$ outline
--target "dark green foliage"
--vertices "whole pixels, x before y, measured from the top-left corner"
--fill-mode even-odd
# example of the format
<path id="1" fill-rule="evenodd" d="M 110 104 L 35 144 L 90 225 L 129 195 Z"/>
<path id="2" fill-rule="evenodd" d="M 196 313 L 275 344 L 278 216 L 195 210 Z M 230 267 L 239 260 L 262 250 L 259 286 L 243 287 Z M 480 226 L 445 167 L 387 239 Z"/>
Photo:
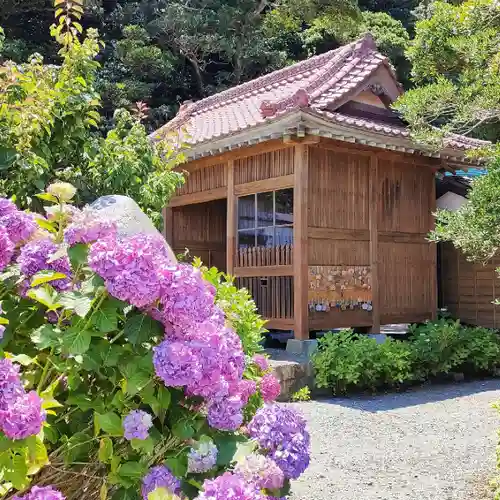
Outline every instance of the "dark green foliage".
<path id="1" fill-rule="evenodd" d="M 443 319 L 435 323 L 429 323 L 412 329 L 410 341 L 399 341 L 390 339 L 380 344 L 366 336 L 354 334 L 351 330 L 345 330 L 339 333 L 328 333 L 319 343 L 319 348 L 313 359 L 318 387 L 331 388 L 336 395 L 355 390 L 370 390 L 390 388 L 406 383 L 419 382 L 454 372 L 462 372 L 469 375 L 493 374 L 500 363 L 500 336 L 492 330 L 476 327 L 465 327 L 456 322 Z"/>
<path id="2" fill-rule="evenodd" d="M 106 43 L 98 58 L 102 66 L 97 75 L 96 86 L 102 97 L 104 120 L 100 127 L 109 129 L 115 108 L 130 107 L 137 101 L 144 101 L 149 107 L 146 123 L 149 132 L 157 128 L 174 115 L 180 103 L 189 99 L 195 100 L 256 77 L 313 54 L 332 49 L 357 37 L 367 30 L 373 31 L 382 51 L 390 57 L 405 84 L 408 72 L 407 64 L 401 56 L 408 36 L 406 30 L 412 28 L 414 17 L 411 13 L 416 0 L 398 6 L 399 2 L 360 1 L 352 0 L 307 0 L 303 2 L 286 0 L 87 0 L 81 23 L 84 28 L 96 28 Z M 7 31 L 3 54 L 5 58 L 23 61 L 34 52 L 42 54 L 48 63 L 60 63 L 56 45 L 47 32 L 54 19 L 50 0 L 0 0 L 0 25 Z"/>

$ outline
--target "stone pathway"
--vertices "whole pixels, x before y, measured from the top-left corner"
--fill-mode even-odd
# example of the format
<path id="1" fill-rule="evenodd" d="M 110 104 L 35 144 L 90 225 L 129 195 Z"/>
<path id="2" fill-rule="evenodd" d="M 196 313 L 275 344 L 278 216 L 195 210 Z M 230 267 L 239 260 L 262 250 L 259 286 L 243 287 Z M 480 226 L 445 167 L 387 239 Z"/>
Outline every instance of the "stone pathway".
<path id="1" fill-rule="evenodd" d="M 500 416 L 491 407 L 492 402 L 500 399 L 500 379 L 454 385 L 430 386 L 403 393 L 369 397 L 337 398 L 294 404 L 308 419 L 312 438 L 312 463 L 307 472 L 298 480 L 294 482 L 292 500 L 476 500 L 487 498 L 477 493 L 494 470 L 497 430 L 500 426 Z"/>

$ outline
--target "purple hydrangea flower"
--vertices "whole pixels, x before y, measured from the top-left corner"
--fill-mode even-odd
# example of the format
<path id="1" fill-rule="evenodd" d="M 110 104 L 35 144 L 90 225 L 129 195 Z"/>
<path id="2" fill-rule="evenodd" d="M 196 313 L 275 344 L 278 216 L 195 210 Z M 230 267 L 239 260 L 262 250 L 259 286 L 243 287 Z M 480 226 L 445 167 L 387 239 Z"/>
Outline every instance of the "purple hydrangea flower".
<path id="1" fill-rule="evenodd" d="M 282 488 L 285 480 L 283 472 L 273 460 L 263 455 L 253 453 L 247 456 L 235 466 L 234 472 L 243 476 L 247 481 L 255 484 L 261 489 L 267 489 L 274 490 Z"/>
<path id="2" fill-rule="evenodd" d="M 0 359 L 0 412 L 8 409 L 9 405 L 25 392 L 20 379 L 19 370 L 19 366 L 15 364 L 9 359 Z"/>
<path id="3" fill-rule="evenodd" d="M 39 433 L 45 420 L 45 413 L 42 408 L 42 400 L 35 391 L 31 391 L 16 398 L 13 402 L 9 404 L 7 409 L 0 411 L 0 428 L 7 437 L 14 440 L 23 439 Z"/>
<path id="4" fill-rule="evenodd" d="M 262 371 L 266 371 L 269 367 L 269 365 L 268 361 L 266 357 L 260 354 L 257 354 L 253 356 L 253 361 Z"/>
<path id="5" fill-rule="evenodd" d="M 4 217 L 3 216 L 17 211 L 17 207 L 16 206 L 11 200 L 4 198 L 0 197 L 0 217 Z"/>
<path id="6" fill-rule="evenodd" d="M 196 500 L 265 500 L 266 498 L 259 490 L 257 485 L 248 482 L 240 475 L 227 472 L 213 480 L 205 480 L 203 486 L 203 490 L 196 498 Z"/>
<path id="7" fill-rule="evenodd" d="M 96 211 L 86 208 L 80 212 L 74 213 L 71 224 L 65 229 L 64 236 L 66 242 L 70 245 L 74 245 L 78 243 L 82 243 L 87 244 L 110 237 L 116 237 L 117 228 L 116 223 L 112 221 L 104 220 Z"/>
<path id="8" fill-rule="evenodd" d="M 57 290 L 65 290 L 69 288 L 71 284 L 71 269 L 69 260 L 67 256 L 62 256 L 55 260 L 51 261 L 52 255 L 60 248 L 51 240 L 46 238 L 31 241 L 22 248 L 17 261 L 20 266 L 21 272 L 29 278 L 41 271 L 48 270 L 64 274 L 69 277 L 52 281 L 49 283 Z"/>
<path id="9" fill-rule="evenodd" d="M 211 441 L 207 440 L 199 443 L 191 448 L 188 455 L 188 472 L 193 473 L 203 473 L 209 471 L 216 465 L 218 453 L 217 446 Z"/>
<path id="10" fill-rule="evenodd" d="M 142 494 L 144 500 L 148 500 L 148 495 L 158 488 L 165 488 L 171 493 L 175 494 L 180 492 L 181 483 L 166 466 L 160 465 L 151 468 L 148 473 L 143 479 Z"/>
<path id="11" fill-rule="evenodd" d="M 260 384 L 260 391 L 265 402 L 269 403 L 275 400 L 279 395 L 281 391 L 280 383 L 274 375 L 270 373 L 268 373 L 261 379 Z"/>
<path id="12" fill-rule="evenodd" d="M 208 404 L 208 422 L 210 426 L 220 430 L 233 431 L 239 428 L 243 422 L 243 416 L 242 411 L 244 403 L 239 396 L 234 396 L 225 398 L 220 401 L 213 401 Z"/>
<path id="13" fill-rule="evenodd" d="M 267 405 L 258 410 L 248 427 L 249 435 L 256 440 L 262 448 L 269 451 L 269 455 L 281 469 L 287 478 L 295 479 L 299 477 L 309 465 L 310 457 L 310 438 L 306 428 L 306 423 L 303 417 L 291 409 L 280 405 Z"/>
<path id="14" fill-rule="evenodd" d="M 25 241 L 37 230 L 38 226 L 35 221 L 33 216 L 24 212 L 15 210 L 15 211 L 6 213 L 6 214 L 0 217 L 0 226 L 3 226 L 7 232 L 11 241 L 15 244 Z"/>
<path id="15" fill-rule="evenodd" d="M 245 404 L 247 404 L 250 397 L 256 392 L 257 388 L 256 383 L 251 380 L 241 380 L 240 382 L 234 383 L 230 386 L 230 391 L 229 391 L 231 395 L 238 395 Z"/>
<path id="16" fill-rule="evenodd" d="M 169 263 L 167 250 L 164 241 L 157 236 L 141 234 L 132 236 L 120 239 L 111 237 L 98 241 L 91 246 L 89 254 L 89 264 L 92 270 L 102 277 L 110 294 L 137 307 L 143 308 L 152 304 L 160 298 L 160 284 L 162 277 L 159 268 Z"/>
<path id="17" fill-rule="evenodd" d="M 160 311 L 160 317 L 165 324 L 183 327 L 193 327 L 208 320 L 216 313 L 215 300 L 215 288 L 204 280 L 199 269 L 187 264 L 180 264 L 176 266 L 167 266 L 159 271 L 162 278 L 161 284 Z"/>
<path id="18" fill-rule="evenodd" d="M 43 487 L 33 486 L 33 487 L 28 494 L 21 496 L 14 496 L 12 500 L 65 500 L 65 497 L 57 490 L 50 486 Z"/>
<path id="19" fill-rule="evenodd" d="M 149 436 L 149 430 L 153 424 L 151 415 L 144 411 L 140 410 L 132 410 L 125 418 L 123 423 L 124 431 L 124 437 L 129 440 L 135 439 L 146 440 Z"/>
<path id="20" fill-rule="evenodd" d="M 0 272 L 11 262 L 12 257 L 14 253 L 15 245 L 10 239 L 7 231 L 5 227 L 0 226 Z"/>
<path id="21" fill-rule="evenodd" d="M 4 336 L 5 330 L 6 329 L 4 325 L 0 325 L 0 341 L 2 341 Z"/>

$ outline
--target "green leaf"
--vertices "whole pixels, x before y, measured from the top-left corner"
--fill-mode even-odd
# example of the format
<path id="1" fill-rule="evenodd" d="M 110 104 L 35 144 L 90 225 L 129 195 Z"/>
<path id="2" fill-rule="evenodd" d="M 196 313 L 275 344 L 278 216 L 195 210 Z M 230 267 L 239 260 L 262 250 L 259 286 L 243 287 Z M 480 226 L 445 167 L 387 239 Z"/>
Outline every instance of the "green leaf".
<path id="1" fill-rule="evenodd" d="M 27 296 L 36 301 L 40 303 L 46 307 L 50 310 L 55 310 L 61 306 L 61 304 L 57 302 L 57 293 L 47 285 L 34 289 L 32 289 L 27 292 Z"/>
<path id="2" fill-rule="evenodd" d="M 90 346 L 92 335 L 91 331 L 85 330 L 81 330 L 74 328 L 76 329 L 71 329 L 64 333 L 63 340 L 63 351 L 68 355 L 80 355 L 85 354 L 88 350 Z"/>
<path id="3" fill-rule="evenodd" d="M 104 333 L 108 333 L 117 330 L 118 320 L 118 314 L 116 308 L 112 304 L 105 301 L 98 310 L 95 311 L 92 317 L 93 324 L 95 325 L 98 330 Z"/>
<path id="4" fill-rule="evenodd" d="M 36 287 L 42 284 L 48 283 L 55 280 L 67 278 L 65 274 L 53 271 L 42 271 L 35 274 L 32 279 L 31 283 L 31 287 Z"/>
<path id="5" fill-rule="evenodd" d="M 40 193 L 35 195 L 38 198 L 42 200 L 51 202 L 55 203 L 59 203 L 59 201 L 57 197 L 49 193 Z"/>
<path id="6" fill-rule="evenodd" d="M 173 435 L 182 440 L 186 440 L 191 438 L 195 434 L 195 430 L 188 422 L 184 421 L 180 421 L 173 425 L 172 430 Z"/>
<path id="7" fill-rule="evenodd" d="M 72 267 L 75 269 L 87 263 L 88 255 L 88 245 L 80 243 L 73 246 L 68 249 L 68 254 Z"/>
<path id="8" fill-rule="evenodd" d="M 30 356 L 23 354 L 19 354 L 10 358 L 12 362 L 18 363 L 23 366 L 29 366 L 35 362 L 36 358 L 31 358 Z"/>
<path id="9" fill-rule="evenodd" d="M 224 466 L 231 464 L 234 460 L 234 458 L 238 451 L 238 444 L 244 443 L 248 441 L 248 439 L 242 436 L 232 435 L 215 436 L 214 440 L 217 446 L 218 450 L 217 465 Z"/>
<path id="10" fill-rule="evenodd" d="M 113 436 L 123 436 L 123 431 L 122 420 L 115 412 L 109 412 L 104 414 L 96 413 L 95 414 L 94 418 L 97 429 L 102 429 L 106 433 Z"/>
<path id="11" fill-rule="evenodd" d="M 57 230 L 54 226 L 54 224 L 49 221 L 48 221 L 45 219 L 37 218 L 36 221 L 39 226 L 44 229 L 52 233 L 56 233 L 58 231 Z"/>
<path id="12" fill-rule="evenodd" d="M 137 370 L 128 377 L 124 379 L 124 384 L 123 389 L 126 394 L 132 396 L 140 392 L 147 384 L 151 382 L 151 377 L 150 373 L 141 370 Z"/>
<path id="13" fill-rule="evenodd" d="M 136 439 L 132 439 L 131 441 L 131 445 L 133 449 L 137 451 L 141 451 L 147 454 L 149 454 L 153 452 L 154 448 L 154 442 L 152 438 L 148 436 L 148 438 L 144 440 Z"/>
<path id="14" fill-rule="evenodd" d="M 78 459 L 83 459 L 88 460 L 88 453 L 92 447 L 91 444 L 92 437 L 87 434 L 82 432 L 78 432 L 70 437 L 64 446 L 63 451 L 63 456 L 65 464 L 68 465 L 76 461 L 81 461 Z"/>
<path id="15" fill-rule="evenodd" d="M 113 444 L 111 439 L 107 437 L 104 437 L 100 440 L 98 456 L 99 460 L 103 463 L 108 463 L 111 459 L 113 455 Z"/>
<path id="16" fill-rule="evenodd" d="M 171 401 L 171 394 L 169 390 L 164 387 L 159 386 L 157 394 L 156 397 L 159 403 L 162 410 L 165 410 L 169 408 Z"/>
<path id="17" fill-rule="evenodd" d="M 186 454 L 184 454 L 174 457 L 170 457 L 165 460 L 166 465 L 170 468 L 171 471 L 176 477 L 181 478 L 186 476 L 187 472 L 188 459 Z"/>
<path id="18" fill-rule="evenodd" d="M 163 329 L 160 323 L 149 316 L 145 314 L 140 314 L 130 317 L 126 322 L 124 328 L 124 333 L 126 340 L 135 346 L 151 340 L 154 337 L 158 337 L 163 335 Z"/>
<path id="19" fill-rule="evenodd" d="M 104 287 L 104 280 L 99 276 L 94 273 L 91 277 L 84 281 L 81 285 L 81 290 L 83 294 L 90 295 L 95 295 L 98 290 Z M 109 300 L 111 299 L 106 299 Z"/>
<path id="20" fill-rule="evenodd" d="M 32 461 L 32 467 L 34 466 L 37 470 L 34 470 L 30 467 L 29 473 L 32 474 L 38 471 L 42 467 L 48 464 L 49 462 L 47 450 L 42 440 L 37 436 L 32 436 L 33 439 L 28 441 L 28 447 L 30 458 L 31 463 Z"/>
<path id="21" fill-rule="evenodd" d="M 106 482 L 105 482 L 101 485 L 100 492 L 100 500 L 107 500 L 108 494 L 108 488 Z"/>
<path id="22" fill-rule="evenodd" d="M 59 344 L 61 335 L 62 335 L 60 330 L 52 325 L 46 324 L 31 332 L 31 341 L 41 350 L 53 347 Z"/>
<path id="23" fill-rule="evenodd" d="M 28 468 L 24 456 L 18 455 L 14 455 L 11 460 L 12 468 L 9 470 L 8 468 L 4 473 L 4 479 L 11 483 L 15 489 L 21 490 L 26 487 L 29 481 L 27 476 Z"/>
<path id="24" fill-rule="evenodd" d="M 92 298 L 83 294 L 79 292 L 65 292 L 60 295 L 58 299 L 59 303 L 66 309 L 70 310 L 74 310 L 78 316 L 83 317 L 87 315 L 91 308 L 92 304 Z"/>
<path id="25" fill-rule="evenodd" d="M 113 495 L 112 500 L 139 500 L 140 498 L 139 494 L 135 488 L 129 488 L 127 489 L 123 488 L 118 489 Z"/>
<path id="26" fill-rule="evenodd" d="M 1 317 L 0 318 L 0 325 L 7 325 L 9 324 L 9 320 L 5 318 Z"/>
<path id="27" fill-rule="evenodd" d="M 47 410 L 48 409 L 55 408 L 59 408 L 64 406 L 56 400 L 54 399 L 44 399 L 42 403 L 42 408 Z"/>
<path id="28" fill-rule="evenodd" d="M 13 164 L 16 159 L 17 155 L 17 151 L 15 149 L 6 147 L 0 147 L 0 171 L 9 169 Z"/>
<path id="29" fill-rule="evenodd" d="M 123 477 L 135 479 L 142 479 L 146 473 L 147 469 L 146 465 L 138 462 L 134 462 L 130 461 L 131 462 L 126 462 L 121 465 L 118 470 L 119 475 Z"/>
<path id="30" fill-rule="evenodd" d="M 173 494 L 168 490 L 166 488 L 160 487 L 162 488 L 157 488 L 152 492 L 148 494 L 147 500 L 177 500 L 179 497 Z"/>

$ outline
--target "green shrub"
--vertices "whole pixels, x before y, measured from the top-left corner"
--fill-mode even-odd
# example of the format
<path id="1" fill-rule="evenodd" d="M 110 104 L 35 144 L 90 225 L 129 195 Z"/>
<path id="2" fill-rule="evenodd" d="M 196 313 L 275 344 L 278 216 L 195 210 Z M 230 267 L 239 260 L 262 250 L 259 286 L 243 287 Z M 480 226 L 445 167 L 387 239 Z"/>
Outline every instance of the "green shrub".
<path id="1" fill-rule="evenodd" d="M 361 390 L 389 387 L 411 381 L 423 381 L 455 371 L 473 375 L 493 374 L 500 363 L 500 336 L 494 331 L 484 328 L 463 326 L 457 321 L 442 319 L 435 322 L 411 327 L 409 341 L 395 341 L 390 339 L 380 344 L 369 337 L 355 334 L 350 330 L 345 330 L 337 334 L 329 333 L 319 342 L 319 348 L 313 359 L 318 387 L 332 388 L 334 393 L 344 393 L 352 389 Z"/>
<path id="2" fill-rule="evenodd" d="M 293 402 L 303 402 L 310 401 L 311 397 L 311 392 L 308 386 L 305 386 L 294 393 L 291 398 Z"/>
<path id="3" fill-rule="evenodd" d="M 313 357 L 313 364 L 316 371 L 316 382 L 319 387 L 325 388 L 330 387 L 335 394 L 344 393 L 353 388 L 364 390 L 369 389 L 373 390 L 380 387 L 397 385 L 409 380 L 411 376 L 410 363 L 410 350 L 406 343 L 390 340 L 382 344 L 377 344 L 376 340 L 366 336 L 353 334 L 352 330 L 344 330 L 339 333 L 327 333 L 319 342 L 318 350 Z"/>

